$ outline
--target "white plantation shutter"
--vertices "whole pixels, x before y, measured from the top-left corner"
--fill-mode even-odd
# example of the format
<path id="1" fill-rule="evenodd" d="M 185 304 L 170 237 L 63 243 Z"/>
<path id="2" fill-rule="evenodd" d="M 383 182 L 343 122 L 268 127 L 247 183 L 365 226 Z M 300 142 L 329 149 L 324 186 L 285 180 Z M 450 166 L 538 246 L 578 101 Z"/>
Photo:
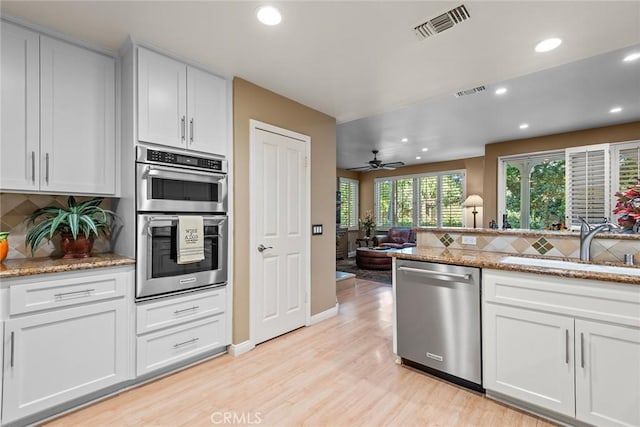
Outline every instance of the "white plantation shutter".
<path id="1" fill-rule="evenodd" d="M 358 193 L 359 181 L 347 178 L 339 177 L 339 188 L 341 200 L 340 213 L 340 221 L 342 227 L 347 227 L 350 229 L 358 229 L 359 226 L 358 221 Z"/>
<path id="2" fill-rule="evenodd" d="M 578 217 L 582 217 L 590 223 L 602 223 L 603 219 L 611 217 L 610 200 L 609 143 L 597 145 L 566 149 L 566 199 L 567 221 L 572 229 L 579 228 L 580 224 Z"/>
<path id="3" fill-rule="evenodd" d="M 441 194 L 439 206 L 441 214 L 441 226 L 450 227 L 461 227 L 463 224 L 463 209 L 462 204 L 464 200 L 464 174 L 460 173 L 454 173 L 450 174 L 445 174 L 440 176 L 440 188 Z"/>
<path id="4" fill-rule="evenodd" d="M 464 199 L 465 177 L 465 171 L 449 171 L 436 173 L 392 178 L 376 179 L 374 183 L 374 199 L 377 227 L 408 226 L 444 226 L 461 227 L 463 223 L 463 209 L 462 204 Z"/>
<path id="5" fill-rule="evenodd" d="M 376 224 L 377 227 L 388 227 L 393 226 L 394 222 L 393 213 L 393 180 L 376 180 L 374 188 L 374 204 Z"/>
<path id="6" fill-rule="evenodd" d="M 630 186 L 638 183 L 638 179 L 640 176 L 640 143 L 630 143 L 618 146 L 613 150 L 612 162 L 612 174 L 615 178 L 613 182 L 613 192 L 624 191 Z"/>

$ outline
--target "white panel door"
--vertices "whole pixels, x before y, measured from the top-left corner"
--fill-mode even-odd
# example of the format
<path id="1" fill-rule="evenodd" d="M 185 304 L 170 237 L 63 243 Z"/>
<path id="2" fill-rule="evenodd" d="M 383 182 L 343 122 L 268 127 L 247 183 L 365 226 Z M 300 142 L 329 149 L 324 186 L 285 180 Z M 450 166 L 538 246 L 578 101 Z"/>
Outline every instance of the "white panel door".
<path id="1" fill-rule="evenodd" d="M 1 29 L 1 90 L 0 190 L 38 190 L 39 184 L 39 88 L 39 36 L 35 33 L 3 21 Z"/>
<path id="2" fill-rule="evenodd" d="M 484 357 L 484 384 L 485 388 L 570 416 L 575 416 L 573 343 L 574 325 L 573 318 L 530 310 L 520 309 L 492 304 L 484 304 L 484 333 L 483 337 Z"/>
<path id="3" fill-rule="evenodd" d="M 189 119 L 188 124 L 188 149 L 224 156 L 227 156 L 227 81 L 221 78 L 192 67 L 187 68 L 187 110 Z"/>
<path id="4" fill-rule="evenodd" d="M 597 426 L 640 426 L 640 329 L 577 319 L 575 323 L 576 339 L 576 417 L 580 420 Z"/>
<path id="5" fill-rule="evenodd" d="M 142 141 L 181 148 L 186 148 L 187 129 L 186 104 L 186 65 L 167 57 L 139 47 L 138 55 L 138 139 Z"/>
<path id="6" fill-rule="evenodd" d="M 304 223 L 307 217 L 306 148 L 304 141 L 256 128 L 252 136 L 254 175 L 251 191 L 255 218 L 255 236 L 257 245 L 266 247 L 262 251 L 257 247 L 251 249 L 256 251 L 254 270 L 254 315 L 254 342 L 257 344 L 305 325 L 307 312 L 306 306 L 308 239 L 309 225 Z"/>
<path id="7" fill-rule="evenodd" d="M 20 317 L 5 322 L 4 387 L 2 421 L 6 423 L 88 394 L 127 379 L 128 344 L 130 340 L 127 327 L 127 307 L 124 298 L 103 303 L 87 305 Z"/>
<path id="8" fill-rule="evenodd" d="M 66 192 L 111 195 L 115 194 L 115 59 L 107 56 L 41 35 L 41 154 L 41 191 L 54 192 Z"/>

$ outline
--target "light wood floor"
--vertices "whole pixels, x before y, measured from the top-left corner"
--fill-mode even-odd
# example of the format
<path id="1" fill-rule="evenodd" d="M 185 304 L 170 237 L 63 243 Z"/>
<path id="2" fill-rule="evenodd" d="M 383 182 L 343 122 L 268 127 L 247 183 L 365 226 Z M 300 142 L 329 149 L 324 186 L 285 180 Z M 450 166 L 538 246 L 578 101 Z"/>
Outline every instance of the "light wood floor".
<path id="1" fill-rule="evenodd" d="M 544 426 L 552 425 L 537 418 L 507 407 L 482 396 L 396 364 L 392 353 L 391 336 L 392 297 L 390 286 L 359 280 L 356 285 L 338 289 L 339 315 L 310 327 L 303 328 L 260 345 L 253 350 L 237 358 L 225 355 L 111 398 L 52 421 L 50 426 L 209 426 L 213 425 L 334 426 Z"/>

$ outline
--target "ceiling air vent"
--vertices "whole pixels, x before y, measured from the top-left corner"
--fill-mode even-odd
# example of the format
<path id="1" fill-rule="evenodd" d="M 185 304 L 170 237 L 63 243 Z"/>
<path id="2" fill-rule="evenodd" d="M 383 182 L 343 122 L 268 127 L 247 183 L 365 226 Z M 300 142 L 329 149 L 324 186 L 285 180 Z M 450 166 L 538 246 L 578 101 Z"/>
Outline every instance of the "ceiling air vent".
<path id="1" fill-rule="evenodd" d="M 459 97 L 470 95 L 481 92 L 486 90 L 485 86 L 479 86 L 477 87 L 458 92 L 454 96 Z"/>
<path id="2" fill-rule="evenodd" d="M 470 18 L 470 14 L 465 6 L 461 5 L 432 19 L 429 20 L 415 27 L 414 30 L 419 39 L 425 39 L 429 37 L 442 32 Z"/>

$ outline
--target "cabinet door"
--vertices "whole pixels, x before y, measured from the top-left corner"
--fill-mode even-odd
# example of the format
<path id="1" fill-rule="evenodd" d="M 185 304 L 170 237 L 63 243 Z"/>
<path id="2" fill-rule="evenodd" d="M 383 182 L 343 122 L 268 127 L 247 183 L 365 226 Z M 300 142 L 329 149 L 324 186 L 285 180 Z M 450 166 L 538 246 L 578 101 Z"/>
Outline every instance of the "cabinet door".
<path id="1" fill-rule="evenodd" d="M 5 322 L 4 385 L 2 421 L 7 423 L 123 381 L 127 379 L 126 359 L 128 354 L 127 313 L 125 299 L 119 299 L 103 303 L 93 304 L 12 319 Z"/>
<path id="2" fill-rule="evenodd" d="M 189 119 L 188 128 L 188 149 L 225 156 L 227 155 L 227 84 L 225 80 L 216 76 L 188 66 L 187 83 L 188 81 L 187 110 Z"/>
<path id="3" fill-rule="evenodd" d="M 579 420 L 598 426 L 640 426 L 640 329 L 577 319 L 575 323 L 576 338 L 576 415 Z"/>
<path id="4" fill-rule="evenodd" d="M 39 57 L 39 36 L 35 33 L 3 21 L 1 29 L 1 110 L 0 171 L 0 190 L 38 190 L 39 182 L 39 71 L 38 67 Z"/>
<path id="5" fill-rule="evenodd" d="M 138 48 L 138 139 L 141 141 L 186 149 L 187 130 L 186 103 L 186 65 L 164 56 L 142 48 Z"/>
<path id="6" fill-rule="evenodd" d="M 115 193 L 115 60 L 110 57 L 41 35 L 41 190 L 49 192 L 67 192 L 111 195 Z"/>
<path id="7" fill-rule="evenodd" d="M 484 352 L 484 385 L 486 389 L 498 392 L 572 417 L 575 416 L 574 389 L 573 336 L 573 318 L 546 313 L 485 303 L 483 344 Z"/>

